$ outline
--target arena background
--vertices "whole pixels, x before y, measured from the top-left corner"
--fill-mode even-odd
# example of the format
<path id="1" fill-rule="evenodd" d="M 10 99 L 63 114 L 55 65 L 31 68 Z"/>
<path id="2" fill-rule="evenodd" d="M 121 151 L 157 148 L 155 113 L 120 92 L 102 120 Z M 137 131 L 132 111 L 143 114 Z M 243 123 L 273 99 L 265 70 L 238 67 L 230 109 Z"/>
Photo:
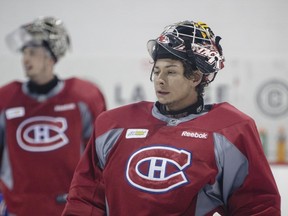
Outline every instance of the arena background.
<path id="1" fill-rule="evenodd" d="M 288 215 L 288 192 L 287 188 L 288 176 L 288 75 L 288 63 L 287 59 L 288 43 L 288 15 L 287 10 L 288 2 L 284 0 L 208 0 L 204 1 L 186 0 L 147 0 L 143 1 L 127 0 L 108 0 L 104 1 L 94 0 L 77 1 L 63 0 L 52 0 L 48 1 L 38 0 L 0 0 L 0 69 L 1 73 L 0 86 L 15 79 L 25 80 L 21 64 L 21 56 L 10 52 L 5 43 L 5 36 L 22 24 L 29 22 L 39 16 L 46 16 L 50 15 L 62 18 L 72 38 L 72 50 L 57 64 L 56 72 L 61 77 L 79 76 L 97 83 L 104 93 L 109 109 L 140 100 L 155 100 L 152 83 L 148 80 L 151 68 L 150 59 L 146 49 L 146 42 L 150 39 L 157 37 L 166 25 L 186 19 L 207 22 L 214 32 L 223 38 L 221 42 L 226 60 L 225 69 L 220 71 L 216 79 L 206 91 L 205 102 L 218 102 L 227 101 L 254 118 L 261 134 L 265 151 L 278 185 L 282 198 L 282 215 Z M 284 151 L 286 158 L 278 158 L 281 143 L 287 146 Z"/>

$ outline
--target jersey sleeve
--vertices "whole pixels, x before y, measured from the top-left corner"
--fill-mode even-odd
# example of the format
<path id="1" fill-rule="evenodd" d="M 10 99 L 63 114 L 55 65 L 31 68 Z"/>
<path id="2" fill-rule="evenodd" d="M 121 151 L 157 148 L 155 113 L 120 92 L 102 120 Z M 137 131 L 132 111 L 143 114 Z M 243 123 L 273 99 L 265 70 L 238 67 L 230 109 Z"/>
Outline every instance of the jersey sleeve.
<path id="1" fill-rule="evenodd" d="M 95 215 L 100 216 L 105 215 L 105 198 L 104 187 L 102 179 L 102 171 L 97 165 L 98 161 L 95 149 L 95 136 L 94 132 L 90 139 L 83 155 L 75 171 L 67 199 L 67 202 L 64 210 L 61 216 L 70 216 Z"/>
<path id="2" fill-rule="evenodd" d="M 225 184 L 225 178 L 230 180 L 233 179 L 233 183 L 239 184 L 239 179 L 244 176 L 243 180 L 243 184 L 236 188 L 230 188 L 231 193 L 227 199 L 228 215 L 238 216 L 249 215 L 267 215 L 280 216 L 280 196 L 271 170 L 264 153 L 255 123 L 252 119 L 249 120 L 235 126 L 224 131 L 228 138 L 240 151 L 246 159 L 248 163 L 242 163 L 235 171 L 235 176 L 230 176 L 229 172 L 225 172 L 226 167 L 233 166 L 234 161 L 238 158 L 229 158 L 228 154 L 226 154 L 226 162 L 224 165 L 223 188 L 228 187 Z M 233 134 L 237 134 L 234 139 Z"/>
<path id="3" fill-rule="evenodd" d="M 99 115 L 104 111 L 106 111 L 106 102 L 103 94 L 101 90 L 94 84 L 90 82 L 89 81 L 76 79 L 78 86 L 75 88 L 79 88 L 83 90 L 81 92 L 77 92 L 77 94 L 79 94 L 85 105 L 81 107 L 81 111 L 83 128 L 83 132 L 82 132 L 85 144 L 87 143 L 91 135 L 93 130 L 93 126 L 94 122 Z"/>
<path id="4" fill-rule="evenodd" d="M 0 166 L 2 162 L 2 161 L 5 138 L 5 111 L 7 104 L 10 100 L 12 100 L 13 95 L 18 94 L 18 92 L 21 86 L 21 83 L 16 81 L 12 81 L 14 82 L 9 83 L 4 86 L 0 87 Z"/>
<path id="5" fill-rule="evenodd" d="M 103 94 L 99 87 L 95 85 L 95 84 L 88 81 L 84 81 L 85 85 L 84 89 L 86 94 L 88 103 L 92 112 L 94 118 L 95 120 L 97 116 L 104 111 L 106 111 L 106 102 Z"/>
<path id="6" fill-rule="evenodd" d="M 69 192 L 66 205 L 64 210 L 62 216 L 69 216 L 95 215 L 99 216 L 106 215 L 106 199 L 103 178 L 103 171 L 108 153 L 105 146 L 116 143 L 119 137 L 110 134 L 116 131 L 117 135 L 119 135 L 118 130 L 115 130 L 115 125 L 113 120 L 113 116 L 109 115 L 109 110 L 100 114 L 95 121 L 93 133 L 81 158 L 74 173 Z"/>
<path id="7" fill-rule="evenodd" d="M 4 126 L 5 128 L 4 121 L 4 113 L 2 109 L 0 109 L 0 167 L 2 164 L 2 158 L 4 146 Z"/>

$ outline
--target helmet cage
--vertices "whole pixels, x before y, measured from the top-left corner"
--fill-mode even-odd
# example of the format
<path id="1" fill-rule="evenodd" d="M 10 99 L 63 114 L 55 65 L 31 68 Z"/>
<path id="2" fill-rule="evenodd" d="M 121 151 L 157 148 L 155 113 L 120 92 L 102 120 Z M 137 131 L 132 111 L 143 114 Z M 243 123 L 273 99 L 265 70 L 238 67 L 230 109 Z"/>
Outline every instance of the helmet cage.
<path id="1" fill-rule="evenodd" d="M 18 29 L 7 36 L 6 39 L 8 45 L 13 51 L 17 51 L 21 50 L 26 46 L 34 45 L 35 46 L 43 46 L 49 50 L 55 60 L 56 61 L 65 54 L 70 47 L 70 39 L 68 34 L 61 20 L 51 17 L 47 17 L 43 18 L 38 18 L 33 22 L 22 26 Z"/>

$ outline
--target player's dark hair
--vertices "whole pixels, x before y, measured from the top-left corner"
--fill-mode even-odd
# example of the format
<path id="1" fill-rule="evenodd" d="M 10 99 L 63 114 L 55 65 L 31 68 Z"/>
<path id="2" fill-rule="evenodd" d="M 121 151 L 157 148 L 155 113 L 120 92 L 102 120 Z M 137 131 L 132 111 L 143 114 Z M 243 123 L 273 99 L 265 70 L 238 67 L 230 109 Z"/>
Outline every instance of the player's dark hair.
<path id="1" fill-rule="evenodd" d="M 184 75 L 187 79 L 191 79 L 196 71 L 191 63 L 188 62 L 184 60 L 179 60 L 182 62 L 184 69 Z M 203 97 L 204 95 L 204 87 L 208 86 L 208 84 L 206 80 L 206 75 L 203 74 L 201 82 L 196 86 L 196 90 L 198 94 L 198 95 Z"/>

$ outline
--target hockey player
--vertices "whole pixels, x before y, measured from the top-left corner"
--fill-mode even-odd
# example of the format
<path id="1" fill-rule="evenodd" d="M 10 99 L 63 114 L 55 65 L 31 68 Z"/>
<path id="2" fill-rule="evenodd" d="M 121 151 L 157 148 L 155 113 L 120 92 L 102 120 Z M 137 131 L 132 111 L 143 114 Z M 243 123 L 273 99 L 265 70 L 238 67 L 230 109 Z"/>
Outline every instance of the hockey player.
<path id="1" fill-rule="evenodd" d="M 0 114 L 1 178 L 0 186 L 10 215 L 25 216 L 45 216 L 60 215 L 64 208 L 67 195 L 72 178 L 74 170 L 93 130 L 93 124 L 95 119 L 106 107 L 103 95 L 98 87 L 90 82 L 76 78 L 62 79 L 55 74 L 54 66 L 64 55 L 70 46 L 69 35 L 61 20 L 53 17 L 41 17 L 32 22 L 22 26 L 7 37 L 8 44 L 11 48 L 21 51 L 23 55 L 23 65 L 28 80 L 24 82 L 14 81 L 0 88 Z"/>
<path id="2" fill-rule="evenodd" d="M 220 44 L 220 37 L 214 35 L 210 28 L 205 23 L 189 21 L 183 21 L 167 27 L 157 39 L 148 41 L 148 49 L 154 63 L 151 75 L 158 101 L 154 103 L 150 102 L 141 102 L 121 107 L 102 113 L 96 120 L 94 132 L 82 159 L 76 169 L 72 182 L 63 216 L 75 215 L 144 216 L 233 216 L 255 215 L 268 216 L 280 216 L 280 196 L 268 163 L 264 155 L 254 120 L 228 103 L 208 104 L 203 103 L 204 87 L 213 81 L 218 71 L 224 67 L 224 58 Z"/>

